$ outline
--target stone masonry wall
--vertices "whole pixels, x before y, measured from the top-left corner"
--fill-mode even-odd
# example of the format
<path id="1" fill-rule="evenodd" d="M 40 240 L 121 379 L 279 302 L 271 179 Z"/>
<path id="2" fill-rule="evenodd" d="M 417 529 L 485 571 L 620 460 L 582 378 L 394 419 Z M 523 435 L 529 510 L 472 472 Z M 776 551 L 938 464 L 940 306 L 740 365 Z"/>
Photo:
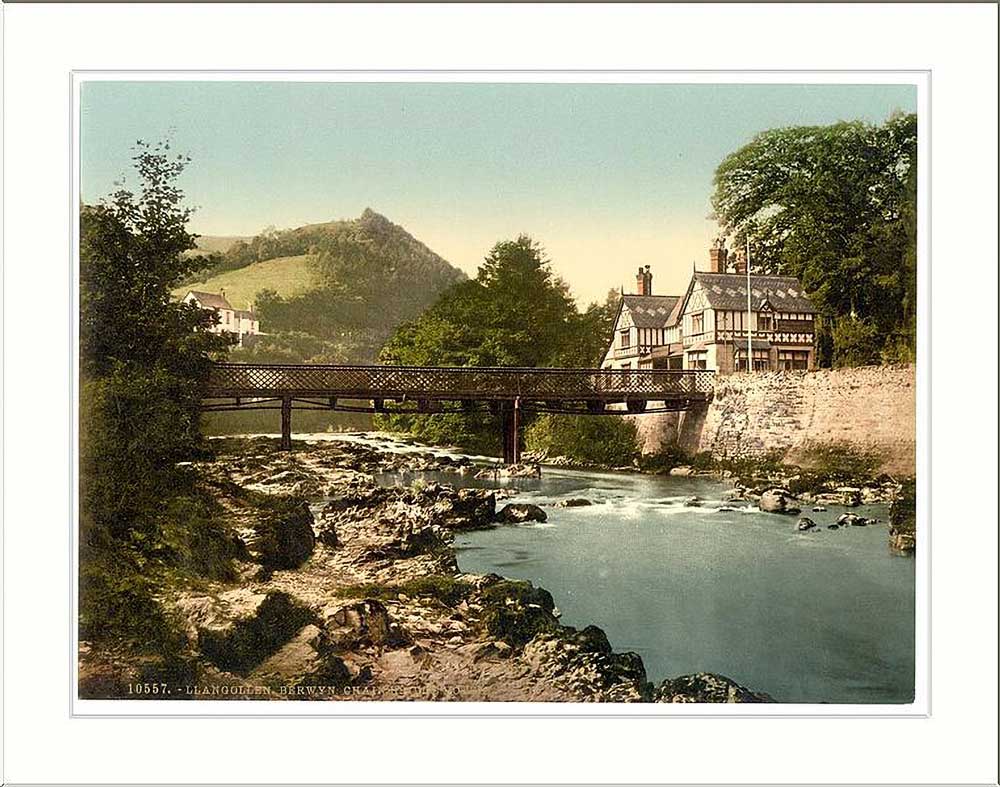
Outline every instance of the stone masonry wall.
<path id="1" fill-rule="evenodd" d="M 880 454 L 884 472 L 912 476 L 915 471 L 916 386 L 914 365 L 718 376 L 713 401 L 700 411 L 635 416 L 644 452 L 653 453 L 667 445 L 676 445 L 688 453 L 709 451 L 718 458 L 749 458 L 775 451 L 782 452 L 786 462 L 803 463 L 807 446 L 848 445 Z"/>

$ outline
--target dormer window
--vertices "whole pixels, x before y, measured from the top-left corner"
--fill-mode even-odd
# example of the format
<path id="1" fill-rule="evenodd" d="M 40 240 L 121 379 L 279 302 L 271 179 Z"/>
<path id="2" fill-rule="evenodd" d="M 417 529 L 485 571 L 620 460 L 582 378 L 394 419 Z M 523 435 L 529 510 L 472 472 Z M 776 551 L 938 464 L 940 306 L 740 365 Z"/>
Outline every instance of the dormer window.
<path id="1" fill-rule="evenodd" d="M 691 315 L 691 330 L 692 334 L 698 334 L 703 333 L 704 327 L 704 315 L 702 311 Z"/>
<path id="2" fill-rule="evenodd" d="M 773 315 L 769 312 L 763 312 L 758 315 L 758 330 L 768 332 L 773 331 L 773 324 L 774 326 Z"/>
<path id="3" fill-rule="evenodd" d="M 629 348 L 630 344 L 630 329 L 627 329 L 619 331 L 619 345 L 621 349 Z"/>

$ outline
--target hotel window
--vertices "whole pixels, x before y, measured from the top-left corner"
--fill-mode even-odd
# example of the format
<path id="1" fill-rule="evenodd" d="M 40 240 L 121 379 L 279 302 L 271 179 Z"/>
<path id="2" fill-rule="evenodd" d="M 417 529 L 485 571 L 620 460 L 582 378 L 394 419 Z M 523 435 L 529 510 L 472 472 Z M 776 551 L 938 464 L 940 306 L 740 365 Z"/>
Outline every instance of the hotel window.
<path id="1" fill-rule="evenodd" d="M 753 370 L 759 372 L 768 371 L 770 367 L 770 354 L 768 350 L 764 349 L 756 350 L 753 350 Z M 736 353 L 736 367 L 737 371 L 745 372 L 747 368 L 746 359 L 746 352 L 745 348 L 737 348 Z"/>
<path id="2" fill-rule="evenodd" d="M 688 353 L 688 369 L 697 370 L 707 370 L 707 351 L 693 351 Z"/>
<path id="3" fill-rule="evenodd" d="M 704 328 L 704 317 L 703 313 L 691 314 L 691 330 L 692 334 L 699 334 L 703 332 Z"/>
<path id="4" fill-rule="evenodd" d="M 808 370 L 809 358 L 809 352 L 806 350 L 778 350 L 778 367 L 782 370 Z"/>
<path id="5" fill-rule="evenodd" d="M 764 312 L 758 314 L 758 331 L 773 331 L 773 315 L 770 313 L 762 313 Z"/>
<path id="6" fill-rule="evenodd" d="M 627 329 L 619 331 L 620 341 L 620 348 L 624 349 L 630 347 L 630 331 Z"/>

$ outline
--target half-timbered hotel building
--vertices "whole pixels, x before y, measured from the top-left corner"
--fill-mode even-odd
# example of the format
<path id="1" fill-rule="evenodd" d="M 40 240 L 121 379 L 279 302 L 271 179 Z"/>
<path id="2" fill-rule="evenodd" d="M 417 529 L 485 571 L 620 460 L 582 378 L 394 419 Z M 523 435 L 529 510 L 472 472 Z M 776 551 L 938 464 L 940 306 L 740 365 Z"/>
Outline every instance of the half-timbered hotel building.
<path id="1" fill-rule="evenodd" d="M 751 275 L 749 312 L 748 308 L 745 257 L 739 253 L 730 256 L 724 246 L 717 242 L 710 251 L 710 271 L 695 271 L 683 296 L 653 295 L 650 266 L 638 270 L 636 295 L 622 295 L 610 344 L 601 366 L 606 369 L 675 369 L 710 370 L 725 374 L 748 369 L 748 323 L 751 335 L 751 367 L 754 371 L 814 369 L 815 365 L 815 309 L 796 277 Z"/>

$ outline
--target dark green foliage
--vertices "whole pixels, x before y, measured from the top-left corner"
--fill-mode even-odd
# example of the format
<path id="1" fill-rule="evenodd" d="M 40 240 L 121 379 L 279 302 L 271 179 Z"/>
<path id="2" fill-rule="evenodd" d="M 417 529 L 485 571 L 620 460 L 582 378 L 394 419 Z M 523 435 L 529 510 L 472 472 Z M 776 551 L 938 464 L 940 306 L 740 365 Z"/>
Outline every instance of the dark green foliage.
<path id="1" fill-rule="evenodd" d="M 915 479 L 907 479 L 902 483 L 901 488 L 890 504 L 889 517 L 893 532 L 902 533 L 915 533 L 916 527 L 916 484 Z"/>
<path id="2" fill-rule="evenodd" d="M 668 473 L 673 467 L 687 465 L 691 459 L 679 448 L 673 444 L 662 447 L 654 453 L 641 455 L 639 459 L 640 469 L 645 472 L 660 473 Z"/>
<path id="3" fill-rule="evenodd" d="M 639 458 L 640 453 L 637 438 L 637 428 L 634 422 L 620 417 L 612 416 L 595 417 L 542 414 L 535 420 L 525 434 L 525 445 L 528 450 L 545 452 L 548 456 L 564 456 L 580 463 L 590 463 L 610 467 L 632 466 Z"/>
<path id="4" fill-rule="evenodd" d="M 809 443 L 804 445 L 797 451 L 796 461 L 805 471 L 829 482 L 847 484 L 867 482 L 876 477 L 883 462 L 883 458 L 877 450 L 865 449 L 848 443 L 836 444 Z"/>
<path id="5" fill-rule="evenodd" d="M 276 257 L 310 254 L 320 287 L 287 299 L 268 289 L 256 294 L 255 307 L 269 335 L 261 338 L 254 347 L 234 352 L 234 360 L 273 362 L 357 363 L 373 361 L 378 347 L 400 323 L 412 319 L 431 304 L 443 290 L 465 278 L 463 274 L 395 224 L 367 209 L 358 220 L 311 225 L 283 232 L 269 231 L 247 243 L 238 243 L 228 250 L 221 268 L 208 272 L 212 275 Z"/>
<path id="6" fill-rule="evenodd" d="M 483 591 L 483 598 L 485 603 L 505 605 L 512 601 L 521 605 L 530 605 L 537 606 L 550 614 L 555 608 L 554 601 L 550 593 L 543 588 L 535 588 L 530 581 L 505 580 L 488 586 Z"/>
<path id="7" fill-rule="evenodd" d="M 201 446 L 198 426 L 200 386 L 208 374 L 211 354 L 225 349 L 229 340 L 207 331 L 215 316 L 170 299 L 170 287 L 198 263 L 183 253 L 195 245 L 186 227 L 191 211 L 181 205 L 183 195 L 175 184 L 188 159 L 169 153 L 169 144 L 150 146 L 139 142 L 133 160 L 140 185 L 137 194 L 123 186 L 99 206 L 81 208 L 80 289 L 80 619 L 82 635 L 92 639 L 123 639 L 153 649 L 170 647 L 174 636 L 153 595 L 166 568 L 196 565 L 214 577 L 227 574 L 215 558 L 233 545 L 215 529 L 205 524 L 206 509 L 192 503 L 192 479 L 179 464 L 197 455 Z M 193 560 L 194 553 L 210 542 L 219 546 L 206 561 Z M 189 514 L 198 525 L 184 533 Z"/>
<path id="8" fill-rule="evenodd" d="M 370 598 L 384 601 L 396 599 L 400 593 L 411 597 L 436 599 L 446 606 L 453 607 L 469 597 L 475 589 L 470 583 L 447 575 L 427 575 L 401 583 L 389 585 L 371 583 L 340 589 L 339 595 L 351 598 Z"/>
<path id="9" fill-rule="evenodd" d="M 877 126 L 859 122 L 842 122 L 830 126 L 785 128 L 766 131 L 724 160 L 715 172 L 714 210 L 725 231 L 735 236 L 736 246 L 742 247 L 749 233 L 754 270 L 798 276 L 821 312 L 818 341 L 822 362 L 836 365 L 913 360 L 915 349 L 916 305 L 916 162 L 917 122 L 914 114 L 898 114 Z"/>
<path id="10" fill-rule="evenodd" d="M 209 630 L 199 630 L 199 646 L 202 653 L 221 669 L 242 675 L 246 674 L 285 644 L 302 628 L 315 620 L 315 615 L 284 592 L 269 592 L 253 616 L 236 621 L 232 627 L 223 631 Z"/>
<path id="11" fill-rule="evenodd" d="M 524 234 L 516 239 L 497 243 L 484 260 L 475 279 L 451 287 L 415 321 L 400 326 L 379 353 L 380 362 L 396 365 L 435 366 L 594 367 L 600 362 L 617 306 L 616 300 L 589 307 L 584 313 L 578 312 L 565 283 L 553 273 L 542 247 Z M 384 428 L 410 432 L 426 442 L 455 445 L 475 452 L 495 454 L 499 445 L 500 421 L 496 414 L 472 407 L 468 412 L 427 416 L 422 415 L 384 416 L 376 422 Z M 528 413 L 524 421 L 527 426 L 533 417 Z"/>
<path id="12" fill-rule="evenodd" d="M 485 608 L 483 619 L 489 634 L 514 646 L 523 646 L 538 633 L 558 630 L 560 624 L 552 614 L 555 608 L 554 599 L 546 589 L 534 587 L 529 581 L 503 580 L 486 587 L 482 590 L 481 602 Z"/>

